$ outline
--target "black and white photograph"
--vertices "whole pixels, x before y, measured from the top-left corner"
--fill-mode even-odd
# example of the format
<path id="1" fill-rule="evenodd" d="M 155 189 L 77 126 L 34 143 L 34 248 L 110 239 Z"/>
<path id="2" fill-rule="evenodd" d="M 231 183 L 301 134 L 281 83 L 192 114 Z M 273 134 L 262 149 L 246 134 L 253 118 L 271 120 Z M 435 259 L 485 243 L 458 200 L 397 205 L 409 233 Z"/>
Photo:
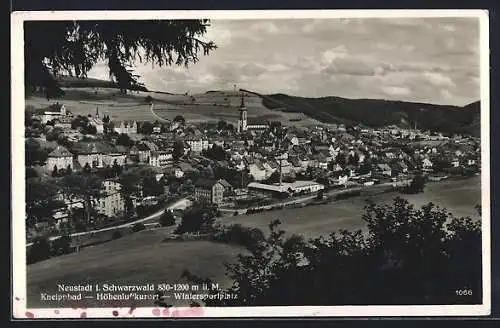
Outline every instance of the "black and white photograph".
<path id="1" fill-rule="evenodd" d="M 488 12 L 480 10 L 330 11 L 121 12 L 17 12 L 12 15 L 12 210 L 14 279 L 13 310 L 16 318 L 94 318 L 171 317 L 485 315 L 490 313 L 490 221 Z"/>

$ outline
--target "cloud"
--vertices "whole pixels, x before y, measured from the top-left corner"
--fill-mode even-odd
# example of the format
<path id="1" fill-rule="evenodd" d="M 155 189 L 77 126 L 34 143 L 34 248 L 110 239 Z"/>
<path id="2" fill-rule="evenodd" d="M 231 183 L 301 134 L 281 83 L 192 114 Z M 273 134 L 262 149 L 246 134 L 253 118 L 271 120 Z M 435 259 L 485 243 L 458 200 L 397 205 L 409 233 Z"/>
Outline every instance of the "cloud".
<path id="1" fill-rule="evenodd" d="M 384 92 L 384 93 L 390 96 L 407 96 L 411 94 L 411 91 L 409 87 L 401 86 L 385 86 L 380 89 Z"/>
<path id="2" fill-rule="evenodd" d="M 440 87 L 453 87 L 456 85 L 455 84 L 451 78 L 441 73 L 433 72 L 426 72 L 425 71 L 424 76 L 432 85 Z"/>
<path id="3" fill-rule="evenodd" d="M 362 60 L 355 58 L 349 57 L 344 58 L 338 58 L 334 59 L 332 63 L 328 66 L 322 70 L 322 73 L 328 75 L 334 75 L 338 74 L 343 75 L 366 76 L 371 76 L 375 75 L 376 71 L 374 66 L 370 65 Z"/>
<path id="4" fill-rule="evenodd" d="M 341 45 L 338 46 L 330 49 L 325 50 L 322 54 L 321 57 L 321 62 L 324 64 L 328 65 L 332 63 L 335 59 L 342 58 L 346 57 L 348 54 L 348 52 L 345 46 Z"/>
<path id="5" fill-rule="evenodd" d="M 219 47 L 209 56 L 200 56 L 200 61 L 186 69 L 182 67 L 153 68 L 149 65 L 137 65 L 136 72 L 141 75 L 147 87 L 174 92 L 203 92 L 214 89 L 231 88 L 235 83 L 242 87 L 265 93 L 283 92 L 305 97 L 338 96 L 352 98 L 375 98 L 464 105 L 479 99 L 479 25 L 477 19 L 448 17 L 444 18 L 377 19 L 371 18 L 330 19 L 214 20 L 204 39 L 215 41 Z M 101 77 L 108 77 L 105 64 L 92 71 Z"/>
<path id="6" fill-rule="evenodd" d="M 268 34 L 276 34 L 280 32 L 280 30 L 274 22 L 270 21 L 265 21 L 263 22 L 259 22 L 252 25 L 251 25 L 250 29 L 257 32 L 262 32 Z"/>

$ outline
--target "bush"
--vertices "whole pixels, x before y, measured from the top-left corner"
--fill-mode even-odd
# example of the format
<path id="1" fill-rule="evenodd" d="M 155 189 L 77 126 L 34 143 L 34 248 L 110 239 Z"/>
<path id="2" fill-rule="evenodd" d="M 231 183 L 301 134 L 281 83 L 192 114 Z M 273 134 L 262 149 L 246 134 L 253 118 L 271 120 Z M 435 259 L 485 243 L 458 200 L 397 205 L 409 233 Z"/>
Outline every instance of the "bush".
<path id="1" fill-rule="evenodd" d="M 160 225 L 164 227 L 175 225 L 175 218 L 172 212 L 168 210 L 166 210 L 162 215 L 159 220 Z"/>
<path id="2" fill-rule="evenodd" d="M 251 228 L 245 227 L 240 224 L 233 224 L 226 228 L 222 227 L 219 231 L 214 234 L 214 241 L 230 244 L 234 244 L 246 247 L 247 249 L 251 249 L 256 246 L 261 242 L 265 240 L 265 236 L 261 230 L 256 228 Z"/>
<path id="3" fill-rule="evenodd" d="M 44 237 L 39 237 L 34 240 L 33 245 L 29 249 L 27 256 L 27 263 L 29 264 L 45 260 L 51 257 L 51 246 L 48 238 Z"/>
<path id="4" fill-rule="evenodd" d="M 56 256 L 70 253 L 71 249 L 71 237 L 68 235 L 64 235 L 54 240 L 51 248 L 53 257 L 54 256 Z"/>
<path id="5" fill-rule="evenodd" d="M 425 183 L 425 178 L 420 175 L 416 175 L 411 182 L 409 186 L 402 188 L 402 192 L 406 194 L 415 194 L 420 193 L 424 191 Z"/>
<path id="6" fill-rule="evenodd" d="M 145 230 L 145 225 L 142 223 L 137 223 L 135 224 L 134 224 L 132 228 L 132 232 L 138 232 L 144 230 Z"/>

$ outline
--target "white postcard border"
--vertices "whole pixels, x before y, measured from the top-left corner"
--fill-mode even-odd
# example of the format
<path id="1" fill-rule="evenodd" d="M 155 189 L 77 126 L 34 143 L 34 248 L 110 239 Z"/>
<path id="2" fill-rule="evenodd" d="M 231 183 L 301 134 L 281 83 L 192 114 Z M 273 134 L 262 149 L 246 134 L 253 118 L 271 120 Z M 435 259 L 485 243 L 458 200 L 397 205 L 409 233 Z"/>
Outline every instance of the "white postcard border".
<path id="1" fill-rule="evenodd" d="M 132 317 L 139 318 L 162 317 L 287 317 L 326 316 L 339 317 L 406 316 L 477 316 L 491 314 L 491 265 L 490 232 L 490 175 L 489 66 L 489 19 L 487 10 L 268 10 L 262 11 L 250 10 L 248 11 L 54 11 L 14 12 L 11 16 L 11 99 L 12 103 L 11 114 L 12 133 L 11 137 L 12 179 L 12 259 L 13 317 L 17 319 L 36 318 L 44 319 L 61 318 L 113 318 Z M 66 308 L 50 309 L 27 309 L 26 302 L 25 200 L 24 139 L 24 62 L 23 22 L 29 20 L 119 20 L 208 18 L 209 19 L 267 19 L 390 18 L 399 18 L 438 17 L 474 17 L 480 19 L 481 123 L 481 135 L 482 167 L 481 171 L 482 205 L 483 285 L 483 304 L 479 305 L 405 306 L 324 306 L 270 307 L 196 308 L 179 308 L 166 310 L 161 308 L 138 308 L 132 311 L 127 308 L 99 308 L 77 309 Z"/>

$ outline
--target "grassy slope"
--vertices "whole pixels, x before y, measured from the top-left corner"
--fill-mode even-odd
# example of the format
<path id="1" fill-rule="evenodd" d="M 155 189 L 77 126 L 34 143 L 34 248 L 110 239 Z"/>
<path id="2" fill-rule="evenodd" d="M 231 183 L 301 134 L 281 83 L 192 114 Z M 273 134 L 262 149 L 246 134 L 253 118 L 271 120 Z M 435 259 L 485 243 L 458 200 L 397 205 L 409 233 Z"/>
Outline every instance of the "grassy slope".
<path id="1" fill-rule="evenodd" d="M 194 122 L 223 119 L 233 123 L 237 122 L 240 103 L 240 94 L 229 91 L 219 91 L 193 95 L 196 102 L 192 103 L 191 96 L 158 91 L 134 91 L 122 95 L 112 82 L 93 79 L 83 79 L 66 78 L 61 83 L 66 94 L 58 101 L 64 104 L 74 115 L 82 115 L 95 114 L 97 106 L 101 114 L 108 113 L 114 121 L 129 120 L 147 120 L 154 121 L 160 118 L 171 120 L 178 115 L 183 115 L 187 121 Z M 263 105 L 261 97 L 249 95 L 245 100 L 249 119 L 279 120 L 283 122 L 288 122 L 292 119 L 300 118 L 300 122 L 294 121 L 293 124 L 307 125 L 320 123 L 300 113 L 286 113 L 269 109 Z M 25 104 L 39 108 L 44 108 L 55 102 L 47 100 L 42 93 L 27 95 Z M 146 100 L 148 96 L 152 98 L 155 105 L 154 111 L 156 115 L 152 114 Z M 230 106 L 226 107 L 227 99 L 230 100 Z"/>
<path id="2" fill-rule="evenodd" d="M 61 307 L 61 304 L 40 302 L 40 292 L 55 292 L 59 283 L 74 284 L 94 284 L 113 283 L 119 285 L 133 285 L 149 283 L 182 283 L 181 275 L 183 270 L 187 268 L 193 273 L 216 279 L 219 284 L 226 283 L 226 288 L 229 280 L 224 277 L 225 270 L 224 262 L 233 260 L 237 254 L 244 251 L 238 247 L 201 241 L 185 242 L 162 242 L 167 232 L 161 229 L 154 231 L 142 231 L 105 244 L 87 248 L 78 253 L 70 254 L 36 263 L 27 267 L 27 273 L 28 307 Z M 84 305 L 80 304 L 79 307 L 105 306 L 109 307 L 128 306 L 134 305 L 129 303 L 124 304 L 116 301 L 112 301 L 97 304 L 95 300 L 88 300 Z M 152 306 L 151 302 L 147 302 L 142 305 Z"/>
<path id="3" fill-rule="evenodd" d="M 67 255 L 34 264 L 27 267 L 28 297 L 29 306 L 44 306 L 49 307 L 49 303 L 42 304 L 39 300 L 40 291 L 53 291 L 58 283 L 102 283 L 108 281 L 118 283 L 169 283 L 180 282 L 180 275 L 184 269 L 188 269 L 194 273 L 206 277 L 213 278 L 220 283 L 230 284 L 229 278 L 225 277 L 223 262 L 234 260 L 237 253 L 243 252 L 241 248 L 232 246 L 200 241 L 196 242 L 177 242 L 165 243 L 161 242 L 166 233 L 165 230 L 139 232 L 115 241 L 85 249 L 81 252 Z M 325 235 L 339 229 L 364 229 L 364 222 L 360 219 L 365 199 L 361 197 L 327 205 L 288 210 L 269 212 L 248 216 L 228 217 L 222 220 L 226 223 L 240 223 L 244 225 L 257 227 L 267 231 L 267 226 L 271 220 L 279 218 L 282 222 L 281 228 L 290 233 L 298 233 L 310 237 Z M 405 196 L 418 207 L 430 201 L 440 206 L 448 208 L 455 216 L 476 216 L 473 206 L 480 202 L 480 178 L 476 177 L 469 180 L 449 181 L 437 184 L 429 184 L 423 194 Z M 386 194 L 374 197 L 376 202 L 389 202 L 396 194 Z M 115 302 L 109 302 L 107 306 L 120 306 Z M 91 307 L 92 302 L 86 304 Z"/>

